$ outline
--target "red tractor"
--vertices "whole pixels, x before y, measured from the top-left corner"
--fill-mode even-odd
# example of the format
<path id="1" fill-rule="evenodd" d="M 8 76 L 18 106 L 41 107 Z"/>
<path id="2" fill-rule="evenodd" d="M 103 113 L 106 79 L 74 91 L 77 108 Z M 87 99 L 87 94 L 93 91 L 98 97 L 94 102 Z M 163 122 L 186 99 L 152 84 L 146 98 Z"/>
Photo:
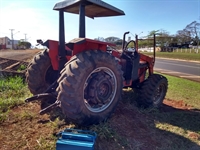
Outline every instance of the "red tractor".
<path id="1" fill-rule="evenodd" d="M 147 56 L 138 52 L 138 41 L 137 34 L 135 41 L 132 40 L 127 43 L 125 41 L 126 36 L 129 32 L 124 33 L 123 39 L 122 52 L 115 50 L 108 50 L 108 46 L 113 46 L 113 44 L 89 39 L 85 37 L 85 16 L 92 18 L 99 17 L 125 15 L 124 12 L 100 0 L 66 0 L 56 4 L 54 10 L 59 11 L 59 41 L 48 40 L 44 43 L 40 40 L 37 42 L 49 48 L 41 52 L 36 55 L 28 67 L 26 78 L 30 91 L 34 96 L 26 99 L 26 102 L 37 100 L 41 100 L 41 109 L 40 114 L 43 114 L 51 110 L 56 107 L 61 107 L 62 111 L 66 117 L 81 125 L 88 125 L 98 123 L 108 118 L 115 109 L 122 95 L 122 89 L 128 87 L 137 89 L 138 95 L 137 103 L 146 107 L 159 107 L 162 103 L 167 91 L 168 85 L 167 79 L 164 76 L 152 73 L 155 61 L 155 35 L 154 38 L 154 57 Z M 79 14 L 79 38 L 73 39 L 69 43 L 65 43 L 64 20 L 64 12 Z M 128 49 L 128 45 L 132 42 L 133 46 L 132 49 Z"/>

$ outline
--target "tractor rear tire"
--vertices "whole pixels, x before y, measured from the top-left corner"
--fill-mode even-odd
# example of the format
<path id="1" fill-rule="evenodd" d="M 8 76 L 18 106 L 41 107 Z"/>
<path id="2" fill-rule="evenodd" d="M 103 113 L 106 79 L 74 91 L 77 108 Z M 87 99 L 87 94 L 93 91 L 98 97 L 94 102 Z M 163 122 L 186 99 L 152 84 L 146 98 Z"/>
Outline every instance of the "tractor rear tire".
<path id="1" fill-rule="evenodd" d="M 99 123 L 107 119 L 115 109 L 118 102 L 121 98 L 123 83 L 122 85 L 123 80 L 122 71 L 120 66 L 113 56 L 106 52 L 98 50 L 92 50 L 90 51 L 82 52 L 72 57 L 70 61 L 66 63 L 65 68 L 61 71 L 61 75 L 58 81 L 59 85 L 57 89 L 58 95 L 58 99 L 61 103 L 61 108 L 66 117 L 75 123 L 86 126 Z"/>
<path id="2" fill-rule="evenodd" d="M 167 78 L 161 75 L 157 74 L 154 74 L 150 76 L 143 82 L 142 82 L 138 90 L 139 97 L 138 95 L 137 101 L 138 105 L 143 107 L 146 108 L 152 107 L 155 108 L 159 108 L 162 104 L 167 92 L 168 87 L 168 83 Z"/>

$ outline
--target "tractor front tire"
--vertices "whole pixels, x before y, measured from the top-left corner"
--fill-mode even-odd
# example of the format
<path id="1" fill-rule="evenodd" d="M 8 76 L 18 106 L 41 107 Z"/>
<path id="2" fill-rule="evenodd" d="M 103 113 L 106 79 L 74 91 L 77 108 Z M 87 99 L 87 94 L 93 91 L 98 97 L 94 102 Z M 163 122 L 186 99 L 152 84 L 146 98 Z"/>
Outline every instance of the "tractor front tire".
<path id="1" fill-rule="evenodd" d="M 167 78 L 161 75 L 157 74 L 154 74 L 150 76 L 143 82 L 142 82 L 139 88 L 138 90 L 137 88 L 138 93 L 139 97 L 138 95 L 137 101 L 138 105 L 143 107 L 146 108 L 152 107 L 155 108 L 159 108 L 162 104 L 167 92 L 168 87 L 168 83 Z"/>
<path id="2" fill-rule="evenodd" d="M 123 83 L 122 71 L 120 66 L 113 56 L 106 52 L 98 50 L 92 50 L 80 53 L 72 57 L 70 61 L 66 63 L 65 68 L 61 71 L 61 75 L 58 81 L 59 85 L 57 89 L 58 95 L 58 99 L 61 103 L 61 108 L 66 117 L 75 123 L 86 126 L 92 124 L 96 124 L 103 121 L 107 119 L 115 109 L 118 102 L 121 98 L 122 90 L 123 86 L 122 81 Z"/>

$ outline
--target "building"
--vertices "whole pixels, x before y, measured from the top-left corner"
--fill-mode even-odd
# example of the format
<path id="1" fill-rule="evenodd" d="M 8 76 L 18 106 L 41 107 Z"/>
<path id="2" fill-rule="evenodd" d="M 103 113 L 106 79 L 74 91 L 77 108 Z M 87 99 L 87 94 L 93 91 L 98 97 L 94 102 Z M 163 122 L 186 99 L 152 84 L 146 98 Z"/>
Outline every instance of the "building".
<path id="1" fill-rule="evenodd" d="M 0 49 L 12 49 L 12 40 L 11 40 L 7 37 L 0 37 Z M 13 49 L 17 49 L 18 47 L 19 40 L 14 40 L 13 43 Z"/>

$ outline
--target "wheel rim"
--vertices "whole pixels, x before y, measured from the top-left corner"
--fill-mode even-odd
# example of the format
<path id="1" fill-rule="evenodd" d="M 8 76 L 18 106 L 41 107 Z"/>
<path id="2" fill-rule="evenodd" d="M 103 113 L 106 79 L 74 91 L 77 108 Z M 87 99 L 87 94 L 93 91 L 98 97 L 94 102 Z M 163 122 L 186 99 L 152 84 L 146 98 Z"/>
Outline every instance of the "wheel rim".
<path id="1" fill-rule="evenodd" d="M 164 95 L 165 97 L 166 87 L 164 83 L 161 84 L 156 88 L 155 93 L 153 99 L 154 104 L 158 104 L 161 100 L 163 100 Z"/>
<path id="2" fill-rule="evenodd" d="M 116 77 L 113 71 L 110 69 L 106 67 L 98 67 L 89 74 L 85 82 L 84 87 L 84 103 L 88 110 L 89 110 L 92 112 L 101 112 L 108 108 L 113 101 L 117 90 L 117 82 Z"/>

